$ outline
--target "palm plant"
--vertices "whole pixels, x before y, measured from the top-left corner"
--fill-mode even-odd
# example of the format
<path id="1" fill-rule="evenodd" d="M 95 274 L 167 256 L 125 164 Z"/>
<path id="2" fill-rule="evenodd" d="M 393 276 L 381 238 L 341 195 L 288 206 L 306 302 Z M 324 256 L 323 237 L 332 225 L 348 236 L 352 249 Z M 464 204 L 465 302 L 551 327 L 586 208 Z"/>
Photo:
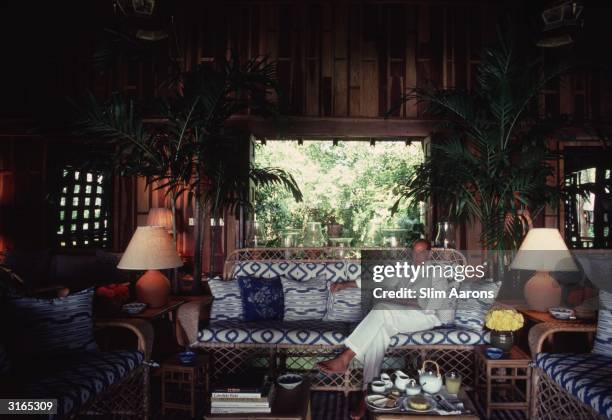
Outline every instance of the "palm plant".
<path id="1" fill-rule="evenodd" d="M 548 162 L 556 157 L 547 146 L 547 139 L 560 128 L 554 120 L 538 117 L 536 100 L 546 84 L 567 70 L 568 66 L 547 67 L 538 53 L 515 37 L 504 36 L 498 28 L 498 43 L 484 51 L 477 75 L 476 84 L 471 91 L 455 89 L 439 89 L 432 86 L 414 89 L 403 99 L 420 101 L 427 105 L 427 110 L 442 121 L 443 129 L 432 142 L 431 153 L 409 179 L 395 190 L 399 197 L 394 208 L 404 199 L 424 201 L 433 196 L 446 212 L 448 218 L 456 222 L 479 221 L 482 227 L 480 241 L 483 248 L 489 250 L 501 250 L 516 249 L 526 231 L 529 216 L 536 217 L 547 204 L 555 205 L 558 201 L 558 187 L 547 183 L 554 170 Z"/>
<path id="2" fill-rule="evenodd" d="M 252 165 L 243 170 L 235 158 L 249 140 L 242 133 L 228 127 L 227 122 L 233 116 L 247 111 L 251 114 L 277 118 L 279 114 L 278 107 L 267 94 L 270 90 L 277 91 L 275 65 L 264 59 L 252 59 L 243 64 L 237 55 L 232 54 L 230 59 L 220 59 L 214 67 L 206 66 L 182 74 L 175 94 L 162 101 L 159 108 L 160 124 L 145 124 L 141 115 L 136 111 L 133 103 L 116 96 L 104 105 L 99 105 L 91 96 L 84 106 L 79 107 L 80 115 L 76 125 L 79 132 L 95 139 L 103 146 L 103 152 L 95 155 L 93 162 L 107 162 L 122 174 L 147 177 L 148 184 L 165 191 L 171 200 L 173 215 L 176 211 L 176 200 L 185 193 L 195 205 L 194 273 L 193 292 L 199 293 L 202 268 L 203 229 L 206 209 L 215 220 L 227 212 L 250 206 L 248 198 L 249 184 L 279 184 L 290 190 L 296 200 L 303 199 L 300 190 L 291 174 L 279 168 L 259 168 Z M 176 236 L 176 225 L 173 231 Z"/>

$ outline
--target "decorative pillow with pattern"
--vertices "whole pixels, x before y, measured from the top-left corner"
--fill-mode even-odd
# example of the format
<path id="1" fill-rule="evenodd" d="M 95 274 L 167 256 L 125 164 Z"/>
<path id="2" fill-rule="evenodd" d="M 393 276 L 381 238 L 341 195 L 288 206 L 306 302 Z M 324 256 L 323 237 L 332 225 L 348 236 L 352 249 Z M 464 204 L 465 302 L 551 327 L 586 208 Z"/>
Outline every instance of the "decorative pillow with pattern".
<path id="1" fill-rule="evenodd" d="M 485 316 L 495 301 L 495 298 L 490 299 L 486 298 L 482 299 L 470 298 L 458 298 L 457 307 L 455 313 L 454 322 L 455 326 L 478 331 L 484 330 Z M 464 291 L 490 291 L 496 297 L 502 282 L 496 282 L 486 279 L 480 280 L 466 280 L 460 283 L 459 292 Z"/>
<path id="2" fill-rule="evenodd" d="M 97 345 L 94 339 L 93 331 L 92 308 L 94 289 L 91 288 L 71 294 L 63 298 L 43 299 L 28 297 L 8 297 L 6 308 L 11 330 L 8 350 L 12 361 L 18 358 L 40 357 L 41 354 L 47 357 L 58 356 L 90 350 L 97 350 Z"/>
<path id="3" fill-rule="evenodd" d="M 334 293 L 330 292 L 327 301 L 327 309 L 325 317 L 322 319 L 325 321 L 358 322 L 363 318 L 362 307 L 362 300 L 361 289 L 357 288 L 347 288 Z M 330 281 L 328 285 L 332 285 Z"/>
<path id="4" fill-rule="evenodd" d="M 284 315 L 283 320 L 288 321 L 313 320 L 322 320 L 326 313 L 326 307 L 328 292 L 327 280 L 325 275 L 320 275 L 312 279 L 305 281 L 297 281 L 293 279 L 285 277 L 281 277 L 284 297 Z"/>
<path id="5" fill-rule="evenodd" d="M 248 322 L 264 320 L 282 320 L 284 313 L 284 305 L 283 288 L 280 278 L 265 279 L 253 277 L 239 277 L 238 282 L 240 286 L 244 315 L 244 320 Z"/>
<path id="6" fill-rule="evenodd" d="M 215 321 L 226 320 L 233 320 L 242 321 L 244 318 L 243 306 L 240 287 L 238 281 L 232 280 L 226 281 L 219 279 L 210 279 L 208 282 L 213 298 L 213 302 L 211 308 L 210 319 Z"/>
<path id="7" fill-rule="evenodd" d="M 612 292 L 605 290 L 600 290 L 599 295 L 599 310 L 597 330 L 596 336 L 593 349 L 593 353 L 601 354 L 612 358 Z"/>

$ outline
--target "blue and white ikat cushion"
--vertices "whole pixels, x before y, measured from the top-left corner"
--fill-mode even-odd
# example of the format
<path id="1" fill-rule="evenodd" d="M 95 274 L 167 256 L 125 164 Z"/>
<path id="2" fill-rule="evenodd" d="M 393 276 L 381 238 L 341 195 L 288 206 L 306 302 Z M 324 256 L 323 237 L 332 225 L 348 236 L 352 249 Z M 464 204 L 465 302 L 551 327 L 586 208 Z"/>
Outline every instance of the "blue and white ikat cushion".
<path id="1" fill-rule="evenodd" d="M 593 349 L 593 353 L 604 355 L 612 358 L 612 293 L 602 289 L 599 293 L 599 307 L 597 331 Z"/>
<path id="2" fill-rule="evenodd" d="M 243 306 L 240 288 L 238 281 L 234 280 L 225 281 L 220 279 L 210 279 L 208 282 L 213 299 L 210 315 L 210 321 L 231 320 L 244 320 L 244 315 Z"/>
<path id="3" fill-rule="evenodd" d="M 548 376 L 569 393 L 585 404 L 590 406 L 605 418 L 612 418 L 612 358 L 600 354 L 590 353 L 581 354 L 547 353 L 539 353 L 536 357 L 536 366 L 542 369 Z"/>
<path id="4" fill-rule="evenodd" d="M 281 277 L 284 299 L 284 315 L 283 320 L 288 321 L 313 320 L 320 320 L 326 315 L 326 305 L 329 293 L 325 275 L 320 275 L 312 279 L 304 281 L 299 281 L 285 277 Z"/>
<path id="5" fill-rule="evenodd" d="M 305 321 L 260 321 L 256 322 L 222 321 L 212 323 L 199 331 L 196 346 L 200 343 L 252 344 L 295 345 L 341 345 L 349 332 L 348 324 L 339 322 L 330 322 L 311 320 Z"/>

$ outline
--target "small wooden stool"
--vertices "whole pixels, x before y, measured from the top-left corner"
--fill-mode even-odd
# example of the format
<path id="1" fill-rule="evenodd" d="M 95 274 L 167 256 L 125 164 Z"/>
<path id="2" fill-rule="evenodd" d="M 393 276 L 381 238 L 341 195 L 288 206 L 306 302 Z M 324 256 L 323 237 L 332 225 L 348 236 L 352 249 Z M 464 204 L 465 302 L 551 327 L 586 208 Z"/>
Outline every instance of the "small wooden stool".
<path id="1" fill-rule="evenodd" d="M 509 354 L 500 359 L 488 359 L 485 353 L 486 345 L 480 345 L 475 347 L 475 395 L 486 408 L 486 417 L 490 418 L 493 410 L 520 410 L 525 412 L 527 418 L 529 418 L 531 376 L 530 357 L 517 346 L 513 346 Z M 494 398 L 502 393 L 506 397 L 502 400 Z"/>
<path id="2" fill-rule="evenodd" d="M 165 415 L 167 410 L 177 410 L 190 411 L 191 417 L 195 417 L 198 407 L 198 402 L 204 402 L 208 391 L 209 383 L 208 366 L 209 360 L 209 356 L 204 354 L 198 354 L 194 363 L 187 365 L 180 363 L 177 355 L 172 356 L 162 362 L 161 366 L 162 396 L 162 414 Z M 199 387 L 197 396 L 196 391 Z"/>

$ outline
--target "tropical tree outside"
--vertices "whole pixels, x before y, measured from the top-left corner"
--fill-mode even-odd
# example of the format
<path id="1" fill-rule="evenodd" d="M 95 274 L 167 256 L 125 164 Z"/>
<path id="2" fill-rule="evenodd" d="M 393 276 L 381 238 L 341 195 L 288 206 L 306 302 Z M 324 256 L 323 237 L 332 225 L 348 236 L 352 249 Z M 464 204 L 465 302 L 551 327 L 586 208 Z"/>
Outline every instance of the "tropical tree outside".
<path id="1" fill-rule="evenodd" d="M 268 141 L 266 145 L 259 145 L 256 151 L 255 165 L 265 167 L 276 167 L 291 173 L 303 194 L 303 202 L 296 202 L 288 191 L 277 185 L 268 185 L 255 189 L 255 218 L 264 226 L 269 246 L 279 246 L 281 232 L 287 228 L 302 229 L 307 221 L 320 222 L 324 225 L 335 222 L 343 225 L 343 236 L 353 238 L 352 246 L 381 245 L 380 228 L 406 228 L 406 242 L 419 237 L 423 230 L 420 205 L 416 200 L 403 201 L 396 214 L 392 215 L 390 209 L 397 199 L 394 189 L 403 180 L 411 177 L 416 166 L 423 162 L 422 144 L 416 143 L 408 145 L 402 142 L 379 142 L 373 147 L 368 142 L 350 141 L 341 141 L 336 145 L 328 141 L 305 141 L 302 146 L 295 141 Z"/>

